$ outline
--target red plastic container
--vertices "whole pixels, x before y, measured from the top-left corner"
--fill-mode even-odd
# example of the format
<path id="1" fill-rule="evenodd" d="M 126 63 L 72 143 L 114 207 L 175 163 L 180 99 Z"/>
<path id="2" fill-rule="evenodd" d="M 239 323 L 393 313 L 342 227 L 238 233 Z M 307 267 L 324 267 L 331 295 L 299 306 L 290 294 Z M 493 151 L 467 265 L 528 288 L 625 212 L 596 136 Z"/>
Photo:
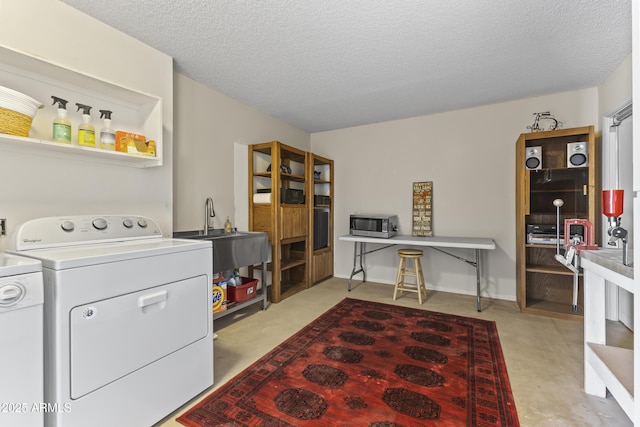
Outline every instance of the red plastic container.
<path id="1" fill-rule="evenodd" d="M 258 279 L 249 278 L 243 277 L 239 277 L 242 281 L 242 285 L 238 286 L 227 286 L 227 300 L 234 302 L 242 302 L 247 300 L 256 296 L 257 290 Z"/>
<path id="2" fill-rule="evenodd" d="M 616 189 L 618 190 L 602 190 L 602 207 L 603 215 L 610 217 L 618 217 L 623 214 L 624 198 L 624 190 Z"/>

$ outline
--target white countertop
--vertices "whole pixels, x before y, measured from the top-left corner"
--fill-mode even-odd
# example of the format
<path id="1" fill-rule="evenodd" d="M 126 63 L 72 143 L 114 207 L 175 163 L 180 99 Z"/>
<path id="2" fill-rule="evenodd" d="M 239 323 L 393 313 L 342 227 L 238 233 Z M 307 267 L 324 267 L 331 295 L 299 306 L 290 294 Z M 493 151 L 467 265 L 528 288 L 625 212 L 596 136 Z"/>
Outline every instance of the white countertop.
<path id="1" fill-rule="evenodd" d="M 601 248 L 597 250 L 584 250 L 580 252 L 581 258 L 588 260 L 596 264 L 620 274 L 631 279 L 634 279 L 634 271 L 633 266 L 625 266 L 622 262 L 622 249 Z M 629 261 L 633 262 L 633 253 L 631 250 L 628 255 Z"/>
<path id="2" fill-rule="evenodd" d="M 383 244 L 398 245 L 430 246 L 435 247 L 461 248 L 494 250 L 496 248 L 494 240 L 490 238 L 456 237 L 421 237 L 409 235 L 399 235 L 389 238 L 380 238 L 361 236 L 347 235 L 339 236 L 339 240 L 346 241 Z"/>

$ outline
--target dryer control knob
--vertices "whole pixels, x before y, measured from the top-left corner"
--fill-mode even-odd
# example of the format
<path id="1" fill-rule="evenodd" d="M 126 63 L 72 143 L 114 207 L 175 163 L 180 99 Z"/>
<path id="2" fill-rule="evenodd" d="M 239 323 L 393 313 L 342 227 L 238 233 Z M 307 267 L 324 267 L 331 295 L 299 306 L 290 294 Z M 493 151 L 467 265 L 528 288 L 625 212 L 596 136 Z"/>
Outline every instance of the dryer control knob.
<path id="1" fill-rule="evenodd" d="M 65 231 L 70 232 L 74 230 L 74 223 L 71 221 L 66 220 L 61 224 L 61 228 Z"/>
<path id="2" fill-rule="evenodd" d="M 124 222 L 123 223 L 124 227 L 129 229 L 133 227 L 133 221 L 130 219 L 126 219 L 122 221 Z"/>
<path id="3" fill-rule="evenodd" d="M 147 227 L 147 223 L 145 219 L 139 219 L 138 221 L 138 225 L 142 228 L 146 228 Z"/>
<path id="4" fill-rule="evenodd" d="M 17 284 L 9 284 L 4 286 L 0 287 L 0 307 L 13 305 L 20 301 L 25 295 L 25 291 L 24 288 Z"/>
<path id="5" fill-rule="evenodd" d="M 92 221 L 92 225 L 98 230 L 103 230 L 107 228 L 107 222 L 105 219 L 101 218 L 97 218 Z"/>

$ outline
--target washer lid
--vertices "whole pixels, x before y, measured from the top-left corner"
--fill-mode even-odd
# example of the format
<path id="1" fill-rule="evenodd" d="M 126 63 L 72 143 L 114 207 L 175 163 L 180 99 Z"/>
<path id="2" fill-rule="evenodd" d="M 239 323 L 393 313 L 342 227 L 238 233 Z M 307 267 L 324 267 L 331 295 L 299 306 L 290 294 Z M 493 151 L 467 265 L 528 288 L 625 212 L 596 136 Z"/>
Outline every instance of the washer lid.
<path id="1" fill-rule="evenodd" d="M 0 277 L 4 277 L 22 274 L 26 274 L 36 272 L 40 272 L 42 269 L 41 261 L 34 259 L 1 252 L 0 253 Z"/>

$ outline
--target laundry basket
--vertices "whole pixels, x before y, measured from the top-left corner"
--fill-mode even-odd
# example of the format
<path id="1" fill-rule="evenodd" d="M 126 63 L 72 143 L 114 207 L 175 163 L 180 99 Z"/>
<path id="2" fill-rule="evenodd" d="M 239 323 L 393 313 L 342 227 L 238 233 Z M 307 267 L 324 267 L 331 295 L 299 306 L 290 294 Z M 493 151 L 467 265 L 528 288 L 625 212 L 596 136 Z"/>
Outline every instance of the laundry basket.
<path id="1" fill-rule="evenodd" d="M 26 95 L 14 90 L 0 86 L 0 133 L 25 137 L 29 136 L 30 131 L 33 118 L 35 116 L 37 109 L 42 108 L 43 104 L 36 100 Z"/>

